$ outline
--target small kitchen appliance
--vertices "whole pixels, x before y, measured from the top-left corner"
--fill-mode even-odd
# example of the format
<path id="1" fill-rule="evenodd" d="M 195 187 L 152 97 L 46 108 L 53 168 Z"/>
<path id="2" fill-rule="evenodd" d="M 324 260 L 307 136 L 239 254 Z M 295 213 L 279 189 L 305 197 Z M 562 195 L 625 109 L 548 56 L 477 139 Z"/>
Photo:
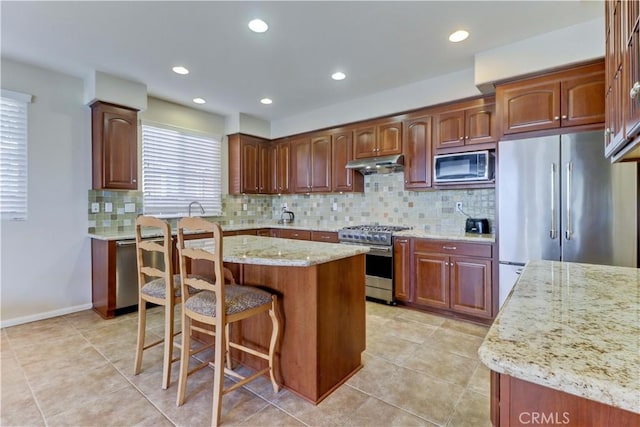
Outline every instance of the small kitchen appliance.
<path id="1" fill-rule="evenodd" d="M 489 234 L 489 224 L 488 219 L 480 218 L 467 218 L 465 226 L 465 232 L 469 233 L 482 234 Z"/>

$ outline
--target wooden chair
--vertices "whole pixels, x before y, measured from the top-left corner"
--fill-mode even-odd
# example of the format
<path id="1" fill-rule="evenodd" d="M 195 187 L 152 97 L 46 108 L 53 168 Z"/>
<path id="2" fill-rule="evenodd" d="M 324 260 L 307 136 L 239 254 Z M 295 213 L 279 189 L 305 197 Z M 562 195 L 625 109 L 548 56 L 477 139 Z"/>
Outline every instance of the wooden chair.
<path id="1" fill-rule="evenodd" d="M 136 220 L 136 248 L 138 272 L 138 327 L 134 374 L 135 376 L 141 372 L 143 351 L 164 342 L 163 371 L 162 389 L 168 389 L 170 382 L 171 366 L 178 358 L 173 359 L 174 336 L 180 332 L 174 333 L 174 319 L 175 307 L 181 300 L 180 276 L 173 273 L 172 254 L 172 242 L 171 227 L 167 222 L 157 218 L 148 216 L 139 216 Z M 150 302 L 164 307 L 164 338 L 153 342 L 145 346 L 146 318 L 146 302 Z M 156 240 L 142 240 L 142 228 L 149 230 L 160 230 L 162 237 L 162 245 Z M 162 254 L 164 263 L 163 269 L 145 263 L 158 253 Z"/>
<path id="2" fill-rule="evenodd" d="M 183 339 L 177 400 L 177 406 L 183 405 L 188 375 L 211 364 L 207 361 L 189 371 L 188 361 L 191 331 L 196 330 L 214 336 L 215 352 L 213 365 L 215 370 L 213 393 L 212 426 L 217 426 L 220 420 L 222 396 L 269 372 L 274 392 L 278 392 L 279 388 L 274 375 L 274 356 L 278 339 L 280 324 L 277 314 L 277 296 L 255 287 L 230 284 L 224 284 L 224 278 L 222 258 L 223 248 L 222 231 L 218 224 L 199 218 L 184 218 L 178 221 L 178 246 L 182 279 L 183 306 L 182 311 Z M 272 322 L 272 330 L 268 355 L 229 340 L 229 324 L 264 312 L 268 312 Z M 268 360 L 268 367 L 246 378 L 231 370 L 230 347 L 243 351 L 255 356 Z M 200 279 L 185 277 L 188 260 L 205 260 L 213 263 L 215 276 L 213 285 Z M 184 230 L 197 230 L 208 234 L 207 239 L 185 246 Z M 228 388 L 223 387 L 225 373 L 240 380 Z M 213 330 L 193 326 L 193 320 L 213 326 Z M 195 294 L 190 293 L 189 286 L 203 291 Z"/>

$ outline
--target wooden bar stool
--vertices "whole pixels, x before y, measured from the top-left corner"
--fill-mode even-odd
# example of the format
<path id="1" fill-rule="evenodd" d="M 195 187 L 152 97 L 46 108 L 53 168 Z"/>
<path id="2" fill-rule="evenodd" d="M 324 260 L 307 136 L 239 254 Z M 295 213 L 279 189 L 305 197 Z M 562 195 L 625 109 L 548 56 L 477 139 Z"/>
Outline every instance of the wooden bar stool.
<path id="1" fill-rule="evenodd" d="M 218 224 L 199 218 L 182 218 L 178 223 L 178 245 L 182 282 L 183 305 L 182 310 L 183 339 L 177 400 L 177 406 L 183 405 L 188 375 L 211 364 L 206 362 L 189 371 L 190 335 L 195 330 L 214 336 L 215 352 L 213 365 L 215 370 L 213 393 L 212 426 L 217 426 L 220 420 L 222 396 L 269 372 L 274 392 L 278 392 L 279 388 L 274 375 L 274 356 L 278 339 L 280 324 L 277 314 L 277 296 L 256 287 L 230 284 L 224 284 L 222 253 L 223 249 L 222 231 Z M 272 322 L 272 330 L 268 354 L 229 341 L 229 324 L 264 312 L 268 312 Z M 242 376 L 230 369 L 230 347 L 264 359 L 268 361 L 268 367 L 247 377 Z M 185 275 L 188 260 L 204 260 L 212 263 L 215 275 L 213 284 L 197 278 L 190 278 Z M 207 233 L 207 239 L 192 241 L 185 247 L 184 230 L 196 230 Z M 224 373 L 240 380 L 224 390 Z M 193 325 L 194 320 L 214 327 L 213 330 L 200 328 Z M 190 292 L 189 286 L 202 291 L 195 294 Z"/>
<path id="2" fill-rule="evenodd" d="M 172 254 L 172 238 L 170 225 L 165 221 L 151 216 L 139 216 L 136 220 L 136 248 L 138 272 L 138 327 L 134 374 L 135 376 L 141 372 L 143 351 L 164 342 L 162 389 L 168 389 L 170 382 L 171 364 L 179 358 L 172 359 L 174 343 L 174 336 L 180 332 L 174 333 L 174 319 L 175 307 L 181 300 L 180 276 L 173 273 Z M 164 338 L 151 343 L 145 346 L 146 318 L 146 301 L 164 306 Z M 162 244 L 152 240 L 142 240 L 142 229 L 160 231 L 162 238 Z M 156 254 L 162 254 L 164 264 L 162 269 L 148 263 Z"/>

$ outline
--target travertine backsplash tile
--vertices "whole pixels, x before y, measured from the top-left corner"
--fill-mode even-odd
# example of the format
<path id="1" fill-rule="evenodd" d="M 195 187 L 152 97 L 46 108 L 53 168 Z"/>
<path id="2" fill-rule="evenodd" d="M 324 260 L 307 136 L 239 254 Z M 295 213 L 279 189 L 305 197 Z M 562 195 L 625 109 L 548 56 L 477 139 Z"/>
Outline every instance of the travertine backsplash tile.
<path id="1" fill-rule="evenodd" d="M 335 221 L 352 225 L 376 223 L 390 225 L 405 225 L 436 233 L 458 233 L 464 229 L 465 215 L 455 212 L 455 202 L 461 201 L 465 212 L 473 217 L 488 218 L 493 231 L 495 216 L 495 189 L 412 191 L 404 191 L 403 173 L 365 176 L 365 192 L 352 194 L 303 194 L 274 196 L 262 195 L 223 195 L 222 204 L 224 216 L 211 218 L 225 225 L 237 225 L 258 223 L 279 220 L 284 203 L 296 216 L 295 223 L 307 226 L 331 226 Z M 138 191 L 123 191 L 89 190 L 88 205 L 89 233 L 133 232 L 136 215 L 142 213 L 142 193 Z M 124 203 L 135 203 L 135 213 L 124 213 Z M 91 213 L 91 202 L 100 202 L 100 214 Z M 104 213 L 104 203 L 112 203 L 113 213 Z M 171 225 L 175 227 L 176 220 L 171 220 Z M 334 202 L 337 210 L 333 210 Z"/>

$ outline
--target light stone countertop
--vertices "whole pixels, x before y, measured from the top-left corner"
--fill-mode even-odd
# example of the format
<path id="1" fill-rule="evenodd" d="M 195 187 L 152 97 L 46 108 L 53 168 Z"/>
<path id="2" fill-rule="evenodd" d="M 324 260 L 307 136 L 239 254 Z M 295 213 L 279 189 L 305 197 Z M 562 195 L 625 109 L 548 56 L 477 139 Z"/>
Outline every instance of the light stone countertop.
<path id="1" fill-rule="evenodd" d="M 430 231 L 424 231 L 416 228 L 414 229 L 395 232 L 393 235 L 397 237 L 406 237 L 421 238 L 445 240 L 450 240 L 465 241 L 483 243 L 495 243 L 495 235 L 491 234 L 484 234 L 466 233 L 462 231 L 459 233 L 438 233 Z"/>
<path id="2" fill-rule="evenodd" d="M 491 327 L 478 351 L 481 361 L 493 371 L 640 414 L 640 269 L 547 261 L 535 261 L 527 264 L 515 287 Z"/>
<path id="3" fill-rule="evenodd" d="M 342 244 L 297 240 L 247 235 L 223 237 L 223 261 L 227 262 L 244 264 L 304 267 L 325 263 L 369 252 L 369 247 Z M 186 240 L 185 246 L 195 248 L 202 248 L 206 250 L 213 250 L 213 239 Z"/>

